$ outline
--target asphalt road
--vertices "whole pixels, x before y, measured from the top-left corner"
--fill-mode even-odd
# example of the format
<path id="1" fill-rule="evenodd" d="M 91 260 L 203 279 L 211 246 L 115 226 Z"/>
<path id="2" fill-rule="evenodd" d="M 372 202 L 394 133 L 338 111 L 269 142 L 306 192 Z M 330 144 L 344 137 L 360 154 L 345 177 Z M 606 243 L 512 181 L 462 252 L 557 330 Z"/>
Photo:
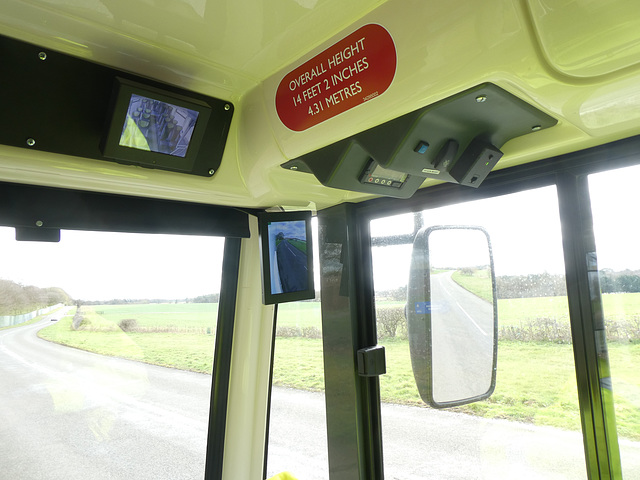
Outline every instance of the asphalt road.
<path id="1" fill-rule="evenodd" d="M 451 277 L 453 271 L 431 276 L 432 331 L 434 399 L 439 402 L 445 402 L 457 399 L 471 398 L 487 392 L 491 383 L 494 329 L 493 322 L 493 305 L 471 293 L 457 284 Z"/>
<path id="2" fill-rule="evenodd" d="M 0 478 L 5 479 L 199 479 L 203 478 L 210 382 L 210 376 L 105 357 L 53 344 L 37 338 L 36 331 L 52 322 L 45 320 L 37 324 L 0 331 Z M 582 439 L 579 433 L 496 420 L 490 420 L 425 408 L 382 405 L 386 480 L 515 478 L 522 479 L 585 479 Z M 326 479 L 328 474 L 323 395 L 275 387 L 272 402 L 269 474 L 289 470 L 301 480 Z M 622 442 L 625 480 L 640 480 L 640 442 Z"/>
<path id="3" fill-rule="evenodd" d="M 307 256 L 301 251 L 289 243 L 287 239 L 283 239 L 276 248 L 277 261 L 282 289 L 284 293 L 301 291 L 307 289 L 308 283 Z"/>
<path id="4" fill-rule="evenodd" d="M 52 322 L 48 319 L 33 325 L 0 331 L 0 477 L 8 479 L 58 479 L 62 480 L 87 479 L 203 479 L 211 376 L 185 372 L 119 359 L 106 357 L 54 344 L 37 338 L 36 331 Z"/>
<path id="5" fill-rule="evenodd" d="M 386 480 L 481 480 L 492 479 L 545 480 L 587 480 L 582 433 L 503 420 L 485 419 L 444 410 L 383 404 L 382 409 L 384 472 Z M 326 437 L 323 394 L 297 391 L 290 389 L 274 389 L 272 404 L 272 420 L 269 451 L 268 475 L 287 470 L 301 480 L 327 480 L 329 470 L 326 449 Z M 640 480 L 640 442 L 621 440 L 621 447 L 625 480 Z"/>

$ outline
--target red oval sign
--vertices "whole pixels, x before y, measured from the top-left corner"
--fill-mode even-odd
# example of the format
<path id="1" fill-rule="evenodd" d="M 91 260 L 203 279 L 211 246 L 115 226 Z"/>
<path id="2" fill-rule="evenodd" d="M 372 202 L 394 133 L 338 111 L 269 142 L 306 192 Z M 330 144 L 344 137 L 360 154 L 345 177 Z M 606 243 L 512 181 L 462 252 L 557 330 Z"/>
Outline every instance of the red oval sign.
<path id="1" fill-rule="evenodd" d="M 279 117 L 285 126 L 294 131 L 302 131 L 320 123 L 382 94 L 390 85 L 394 77 L 396 68 L 396 52 L 393 39 L 385 28 L 376 24 L 369 24 L 362 27 L 286 75 L 281 81 L 276 92 L 276 108 Z"/>

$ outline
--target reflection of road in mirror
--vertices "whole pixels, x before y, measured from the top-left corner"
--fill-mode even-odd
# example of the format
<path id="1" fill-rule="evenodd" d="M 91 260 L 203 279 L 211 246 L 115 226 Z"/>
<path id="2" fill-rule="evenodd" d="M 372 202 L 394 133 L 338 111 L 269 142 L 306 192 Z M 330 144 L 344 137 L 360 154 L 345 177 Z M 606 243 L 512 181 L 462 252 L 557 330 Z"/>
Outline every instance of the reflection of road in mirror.
<path id="1" fill-rule="evenodd" d="M 493 305 L 458 285 L 452 278 L 453 271 L 431 276 L 432 312 L 433 378 L 433 395 L 436 402 L 443 403 L 464 398 L 471 398 L 486 393 L 491 385 L 493 350 Z"/>
<path id="2" fill-rule="evenodd" d="M 306 289 L 308 285 L 307 255 L 290 243 L 289 239 L 285 238 L 281 240 L 276 248 L 276 256 L 281 285 L 283 293 L 302 291 Z"/>

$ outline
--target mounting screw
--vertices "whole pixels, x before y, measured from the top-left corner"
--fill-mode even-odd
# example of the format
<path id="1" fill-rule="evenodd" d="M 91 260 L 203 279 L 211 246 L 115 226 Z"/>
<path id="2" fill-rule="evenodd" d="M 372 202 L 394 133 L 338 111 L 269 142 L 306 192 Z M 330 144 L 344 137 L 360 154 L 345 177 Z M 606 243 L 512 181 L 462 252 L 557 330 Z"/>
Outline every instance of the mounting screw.
<path id="1" fill-rule="evenodd" d="M 43 61 L 47 59 L 47 55 L 46 52 L 42 52 L 42 51 L 38 53 L 38 58 Z"/>
<path id="2" fill-rule="evenodd" d="M 480 95 L 476 97 L 476 102 L 478 103 L 482 103 L 486 102 L 487 98 L 487 96 L 485 95 Z"/>
<path id="3" fill-rule="evenodd" d="M 231 108 L 232 107 L 228 104 L 224 104 L 226 105 L 224 107 L 225 111 L 229 111 Z"/>
<path id="4" fill-rule="evenodd" d="M 214 169 L 210 169 L 208 172 L 209 175 L 214 175 L 215 171 Z"/>
<path id="5" fill-rule="evenodd" d="M 43 221 L 39 220 L 35 222 L 36 226 L 38 227 L 42 227 L 43 225 Z"/>
<path id="6" fill-rule="evenodd" d="M 532 127 L 532 131 L 538 131 L 542 129 L 542 126 L 540 125 L 536 125 Z"/>
<path id="7" fill-rule="evenodd" d="M 29 138 L 26 140 L 26 144 L 30 147 L 33 147 L 36 143 L 35 139 L 31 138 Z"/>
<path id="8" fill-rule="evenodd" d="M 290 169 L 290 170 L 295 171 L 299 170 L 298 169 L 298 167 L 294 165 L 295 166 L 291 166 Z"/>

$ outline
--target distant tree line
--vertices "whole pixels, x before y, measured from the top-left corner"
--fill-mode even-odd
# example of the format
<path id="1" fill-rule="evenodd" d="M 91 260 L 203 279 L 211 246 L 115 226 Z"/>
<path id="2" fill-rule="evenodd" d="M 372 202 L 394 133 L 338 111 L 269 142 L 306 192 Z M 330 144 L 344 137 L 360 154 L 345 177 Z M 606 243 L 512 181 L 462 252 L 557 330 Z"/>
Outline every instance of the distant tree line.
<path id="1" fill-rule="evenodd" d="M 89 305 L 131 305 L 142 304 L 165 303 L 171 303 L 178 302 L 178 300 L 160 299 L 117 299 L 103 300 L 87 300 L 79 299 L 75 301 L 76 306 Z"/>
<path id="2" fill-rule="evenodd" d="M 377 291 L 375 296 L 378 301 L 406 301 L 407 291 L 407 286 L 403 286 L 395 289 L 391 289 L 382 291 Z"/>
<path id="3" fill-rule="evenodd" d="M 500 276 L 496 278 L 496 285 L 498 299 L 526 298 L 556 296 L 566 296 L 566 284 L 564 275 L 557 275 L 546 273 L 539 274 L 533 274 L 514 276 Z"/>
<path id="4" fill-rule="evenodd" d="M 124 305 L 147 304 L 185 303 L 219 303 L 219 293 L 209 294 L 190 298 L 176 299 L 126 299 L 96 300 L 78 300 L 75 302 L 77 306 L 84 305 Z"/>
<path id="5" fill-rule="evenodd" d="M 186 299 L 186 303 L 218 303 L 219 301 L 219 293 L 213 293 L 215 294 L 210 294 L 198 296 L 193 298 Z"/>
<path id="6" fill-rule="evenodd" d="M 566 284 L 564 275 L 553 275 L 548 273 L 517 276 L 504 276 L 496 278 L 498 298 L 524 298 L 566 295 Z M 603 269 L 599 273 L 600 288 L 602 293 L 640 293 L 640 270 L 633 271 L 629 270 L 618 272 L 608 269 Z"/>
<path id="7" fill-rule="evenodd" d="M 25 286 L 9 280 L 0 279 L 0 315 L 17 315 L 34 311 L 42 308 L 60 303 L 67 304 L 71 304 L 71 299 L 67 293 L 62 289 L 57 287 L 43 288 L 32 286 Z"/>
<path id="8" fill-rule="evenodd" d="M 496 278 L 496 286 L 499 299 L 526 298 L 557 296 L 567 296 L 565 275 L 557 274 L 543 273 L 535 274 L 511 276 L 500 276 Z M 640 270 L 616 272 L 605 268 L 598 274 L 602 293 L 640 293 Z M 399 288 L 376 292 L 377 300 L 400 301 L 406 301 L 406 286 Z"/>
<path id="9" fill-rule="evenodd" d="M 633 271 L 629 270 L 625 270 L 620 272 L 616 272 L 610 269 L 603 269 L 599 275 L 601 291 L 604 293 L 636 293 L 640 292 L 640 270 Z"/>
<path id="10" fill-rule="evenodd" d="M 525 298 L 556 296 L 566 296 L 566 285 L 564 275 L 556 274 L 546 273 L 511 276 L 500 276 L 496 278 L 498 299 Z M 603 293 L 635 293 L 640 292 L 640 270 L 616 272 L 606 269 L 600 272 L 600 285 Z M 77 300 L 76 305 L 114 305 L 168 303 L 219 303 L 219 293 L 213 293 L 184 299 L 118 299 L 95 301 Z M 405 286 L 376 292 L 377 300 L 396 301 L 406 301 L 407 290 Z M 13 304 L 4 299 L 2 291 L 0 289 L 0 307 Z M 48 291 L 55 290 L 62 292 L 66 302 L 70 301 L 68 296 L 62 289 L 43 289 Z M 320 301 L 320 292 L 316 292 L 316 298 L 308 301 Z M 37 287 L 20 287 L 28 289 Z"/>
<path id="11" fill-rule="evenodd" d="M 517 276 L 502 276 L 496 278 L 497 295 L 499 299 L 541 297 L 566 295 L 566 286 L 563 275 L 553 275 L 546 273 Z M 399 301 L 406 301 L 407 286 L 399 287 L 399 288 L 376 292 L 376 300 Z"/>

